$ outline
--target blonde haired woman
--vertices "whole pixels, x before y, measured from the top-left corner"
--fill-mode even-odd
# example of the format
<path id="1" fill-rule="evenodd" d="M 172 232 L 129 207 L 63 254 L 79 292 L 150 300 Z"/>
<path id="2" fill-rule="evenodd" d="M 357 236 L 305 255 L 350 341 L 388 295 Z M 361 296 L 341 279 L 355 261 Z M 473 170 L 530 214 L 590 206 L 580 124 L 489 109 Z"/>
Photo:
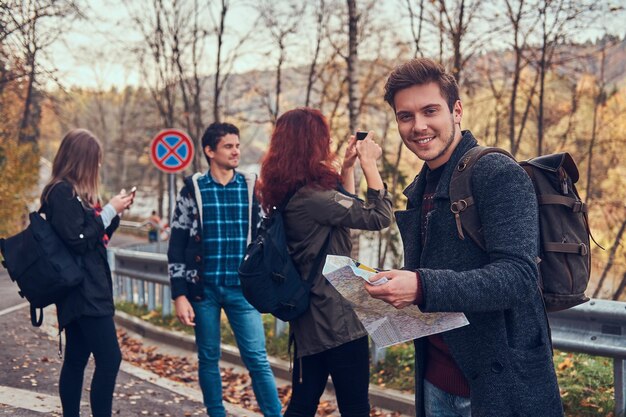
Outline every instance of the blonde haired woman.
<path id="1" fill-rule="evenodd" d="M 84 281 L 57 305 L 59 329 L 66 332 L 65 355 L 59 383 L 59 389 L 64 417 L 79 417 L 84 370 L 90 355 L 94 354 L 95 370 L 91 385 L 90 400 L 93 417 L 111 417 L 112 400 L 115 381 L 121 360 L 121 356 L 113 320 L 114 309 L 111 275 L 106 256 L 106 243 L 119 224 L 119 214 L 132 204 L 133 195 L 118 194 L 102 207 L 99 195 L 99 170 L 103 156 L 100 141 L 90 132 L 83 129 L 76 129 L 69 132 L 63 139 L 53 162 L 52 177 L 44 189 L 41 198 L 42 207 L 47 219 L 84 269 L 85 275 Z"/>

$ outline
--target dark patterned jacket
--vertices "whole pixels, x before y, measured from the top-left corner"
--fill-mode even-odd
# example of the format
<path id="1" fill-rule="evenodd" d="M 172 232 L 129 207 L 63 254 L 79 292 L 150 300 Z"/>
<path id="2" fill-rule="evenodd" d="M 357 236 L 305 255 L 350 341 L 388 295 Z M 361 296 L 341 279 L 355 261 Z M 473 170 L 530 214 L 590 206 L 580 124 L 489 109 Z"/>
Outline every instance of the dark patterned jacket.
<path id="1" fill-rule="evenodd" d="M 461 240 L 457 235 L 454 217 L 450 210 L 449 185 L 453 169 L 466 151 L 478 144 L 471 133 L 466 131 L 445 167 L 434 195 L 434 210 L 427 215 L 425 243 L 421 243 L 421 207 L 428 167 L 426 163 L 416 180 L 404 191 L 410 203 L 407 210 L 396 212 L 397 223 L 402 236 L 405 253 L 405 269 L 419 270 L 423 292 L 422 310 L 426 312 L 464 312 L 470 325 L 442 333 L 443 338 L 470 386 L 472 417 L 561 417 L 563 413 L 553 362 L 547 319 L 538 283 L 538 270 L 535 262 L 538 252 L 538 222 L 537 203 L 532 183 L 522 168 L 511 159 L 501 154 L 489 154 L 479 160 L 473 169 L 472 188 L 484 230 L 487 252 L 483 251 L 470 239 Z M 424 416 L 423 383 L 425 338 L 415 340 L 416 356 L 416 413 L 418 417 Z"/>
<path id="2" fill-rule="evenodd" d="M 205 174 L 197 173 L 184 179 L 184 185 L 179 194 L 171 223 L 171 233 L 168 250 L 168 271 L 171 285 L 172 299 L 176 299 L 179 295 L 184 295 L 191 301 L 198 301 L 204 299 L 203 286 L 203 273 L 204 263 L 203 259 L 202 198 L 197 181 L 198 177 Z M 237 171 L 245 177 L 248 190 L 248 200 L 249 204 L 248 217 L 249 229 L 247 239 L 248 245 L 256 235 L 260 217 L 260 210 L 254 191 L 256 175 Z"/>

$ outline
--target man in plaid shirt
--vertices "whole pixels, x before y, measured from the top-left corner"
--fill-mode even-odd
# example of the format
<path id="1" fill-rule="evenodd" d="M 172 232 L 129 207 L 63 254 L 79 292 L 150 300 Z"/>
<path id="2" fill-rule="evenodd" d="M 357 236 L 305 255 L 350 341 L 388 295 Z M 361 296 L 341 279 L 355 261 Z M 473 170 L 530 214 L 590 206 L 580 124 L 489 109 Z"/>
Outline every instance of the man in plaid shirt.
<path id="1" fill-rule="evenodd" d="M 171 236 L 168 251 L 168 268 L 177 317 L 184 325 L 194 326 L 198 351 L 200 384 L 208 414 L 212 417 L 225 417 L 226 413 L 222 402 L 222 386 L 219 366 L 220 350 L 220 323 L 221 309 L 225 311 L 234 334 L 244 363 L 250 372 L 254 392 L 261 411 L 266 416 L 280 416 L 281 407 L 274 378 L 267 359 L 263 326 L 260 314 L 244 299 L 238 276 L 238 269 L 248 243 L 254 238 L 259 220 L 259 206 L 254 195 L 256 176 L 237 171 L 240 156 L 239 131 L 234 125 L 226 123 L 212 123 L 202 137 L 203 151 L 209 164 L 209 170 L 203 174 L 197 173 L 185 179 L 176 205 L 171 224 Z"/>

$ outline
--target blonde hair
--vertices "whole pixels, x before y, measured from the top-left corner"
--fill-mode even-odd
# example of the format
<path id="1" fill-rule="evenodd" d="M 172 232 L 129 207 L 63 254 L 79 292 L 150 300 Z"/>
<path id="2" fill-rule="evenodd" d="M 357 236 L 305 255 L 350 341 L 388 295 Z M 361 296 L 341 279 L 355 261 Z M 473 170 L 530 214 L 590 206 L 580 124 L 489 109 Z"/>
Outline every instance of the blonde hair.
<path id="1" fill-rule="evenodd" d="M 103 153 L 101 143 L 95 135 L 86 129 L 73 129 L 66 134 L 61 143 L 53 162 L 51 178 L 43 190 L 41 200 L 42 204 L 46 201 L 50 192 L 54 186 L 63 181 L 69 182 L 73 187 L 75 193 L 82 199 L 83 203 L 92 206 L 99 202 L 99 190 L 100 186 L 99 175 L 99 169 Z"/>

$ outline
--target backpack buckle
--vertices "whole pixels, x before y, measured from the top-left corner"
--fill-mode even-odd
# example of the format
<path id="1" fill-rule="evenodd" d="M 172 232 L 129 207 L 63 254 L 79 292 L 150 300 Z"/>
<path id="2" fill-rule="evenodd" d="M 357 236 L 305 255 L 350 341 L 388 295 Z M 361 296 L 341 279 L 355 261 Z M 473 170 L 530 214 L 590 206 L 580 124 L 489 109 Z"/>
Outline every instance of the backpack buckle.
<path id="1" fill-rule="evenodd" d="M 464 240 L 465 238 L 463 231 L 462 224 L 460 216 L 460 212 L 464 211 L 469 205 L 467 201 L 463 199 L 456 201 L 451 203 L 450 210 L 454 214 L 457 231 L 458 235 L 461 240 Z"/>
<path id="2" fill-rule="evenodd" d="M 456 201 L 451 203 L 450 209 L 452 213 L 457 214 L 465 210 L 468 206 L 468 204 L 466 200 L 461 199 L 461 200 Z"/>
<path id="3" fill-rule="evenodd" d="M 587 212 L 586 204 L 581 201 L 576 201 L 573 206 L 571 210 L 575 213 L 583 213 Z"/>

